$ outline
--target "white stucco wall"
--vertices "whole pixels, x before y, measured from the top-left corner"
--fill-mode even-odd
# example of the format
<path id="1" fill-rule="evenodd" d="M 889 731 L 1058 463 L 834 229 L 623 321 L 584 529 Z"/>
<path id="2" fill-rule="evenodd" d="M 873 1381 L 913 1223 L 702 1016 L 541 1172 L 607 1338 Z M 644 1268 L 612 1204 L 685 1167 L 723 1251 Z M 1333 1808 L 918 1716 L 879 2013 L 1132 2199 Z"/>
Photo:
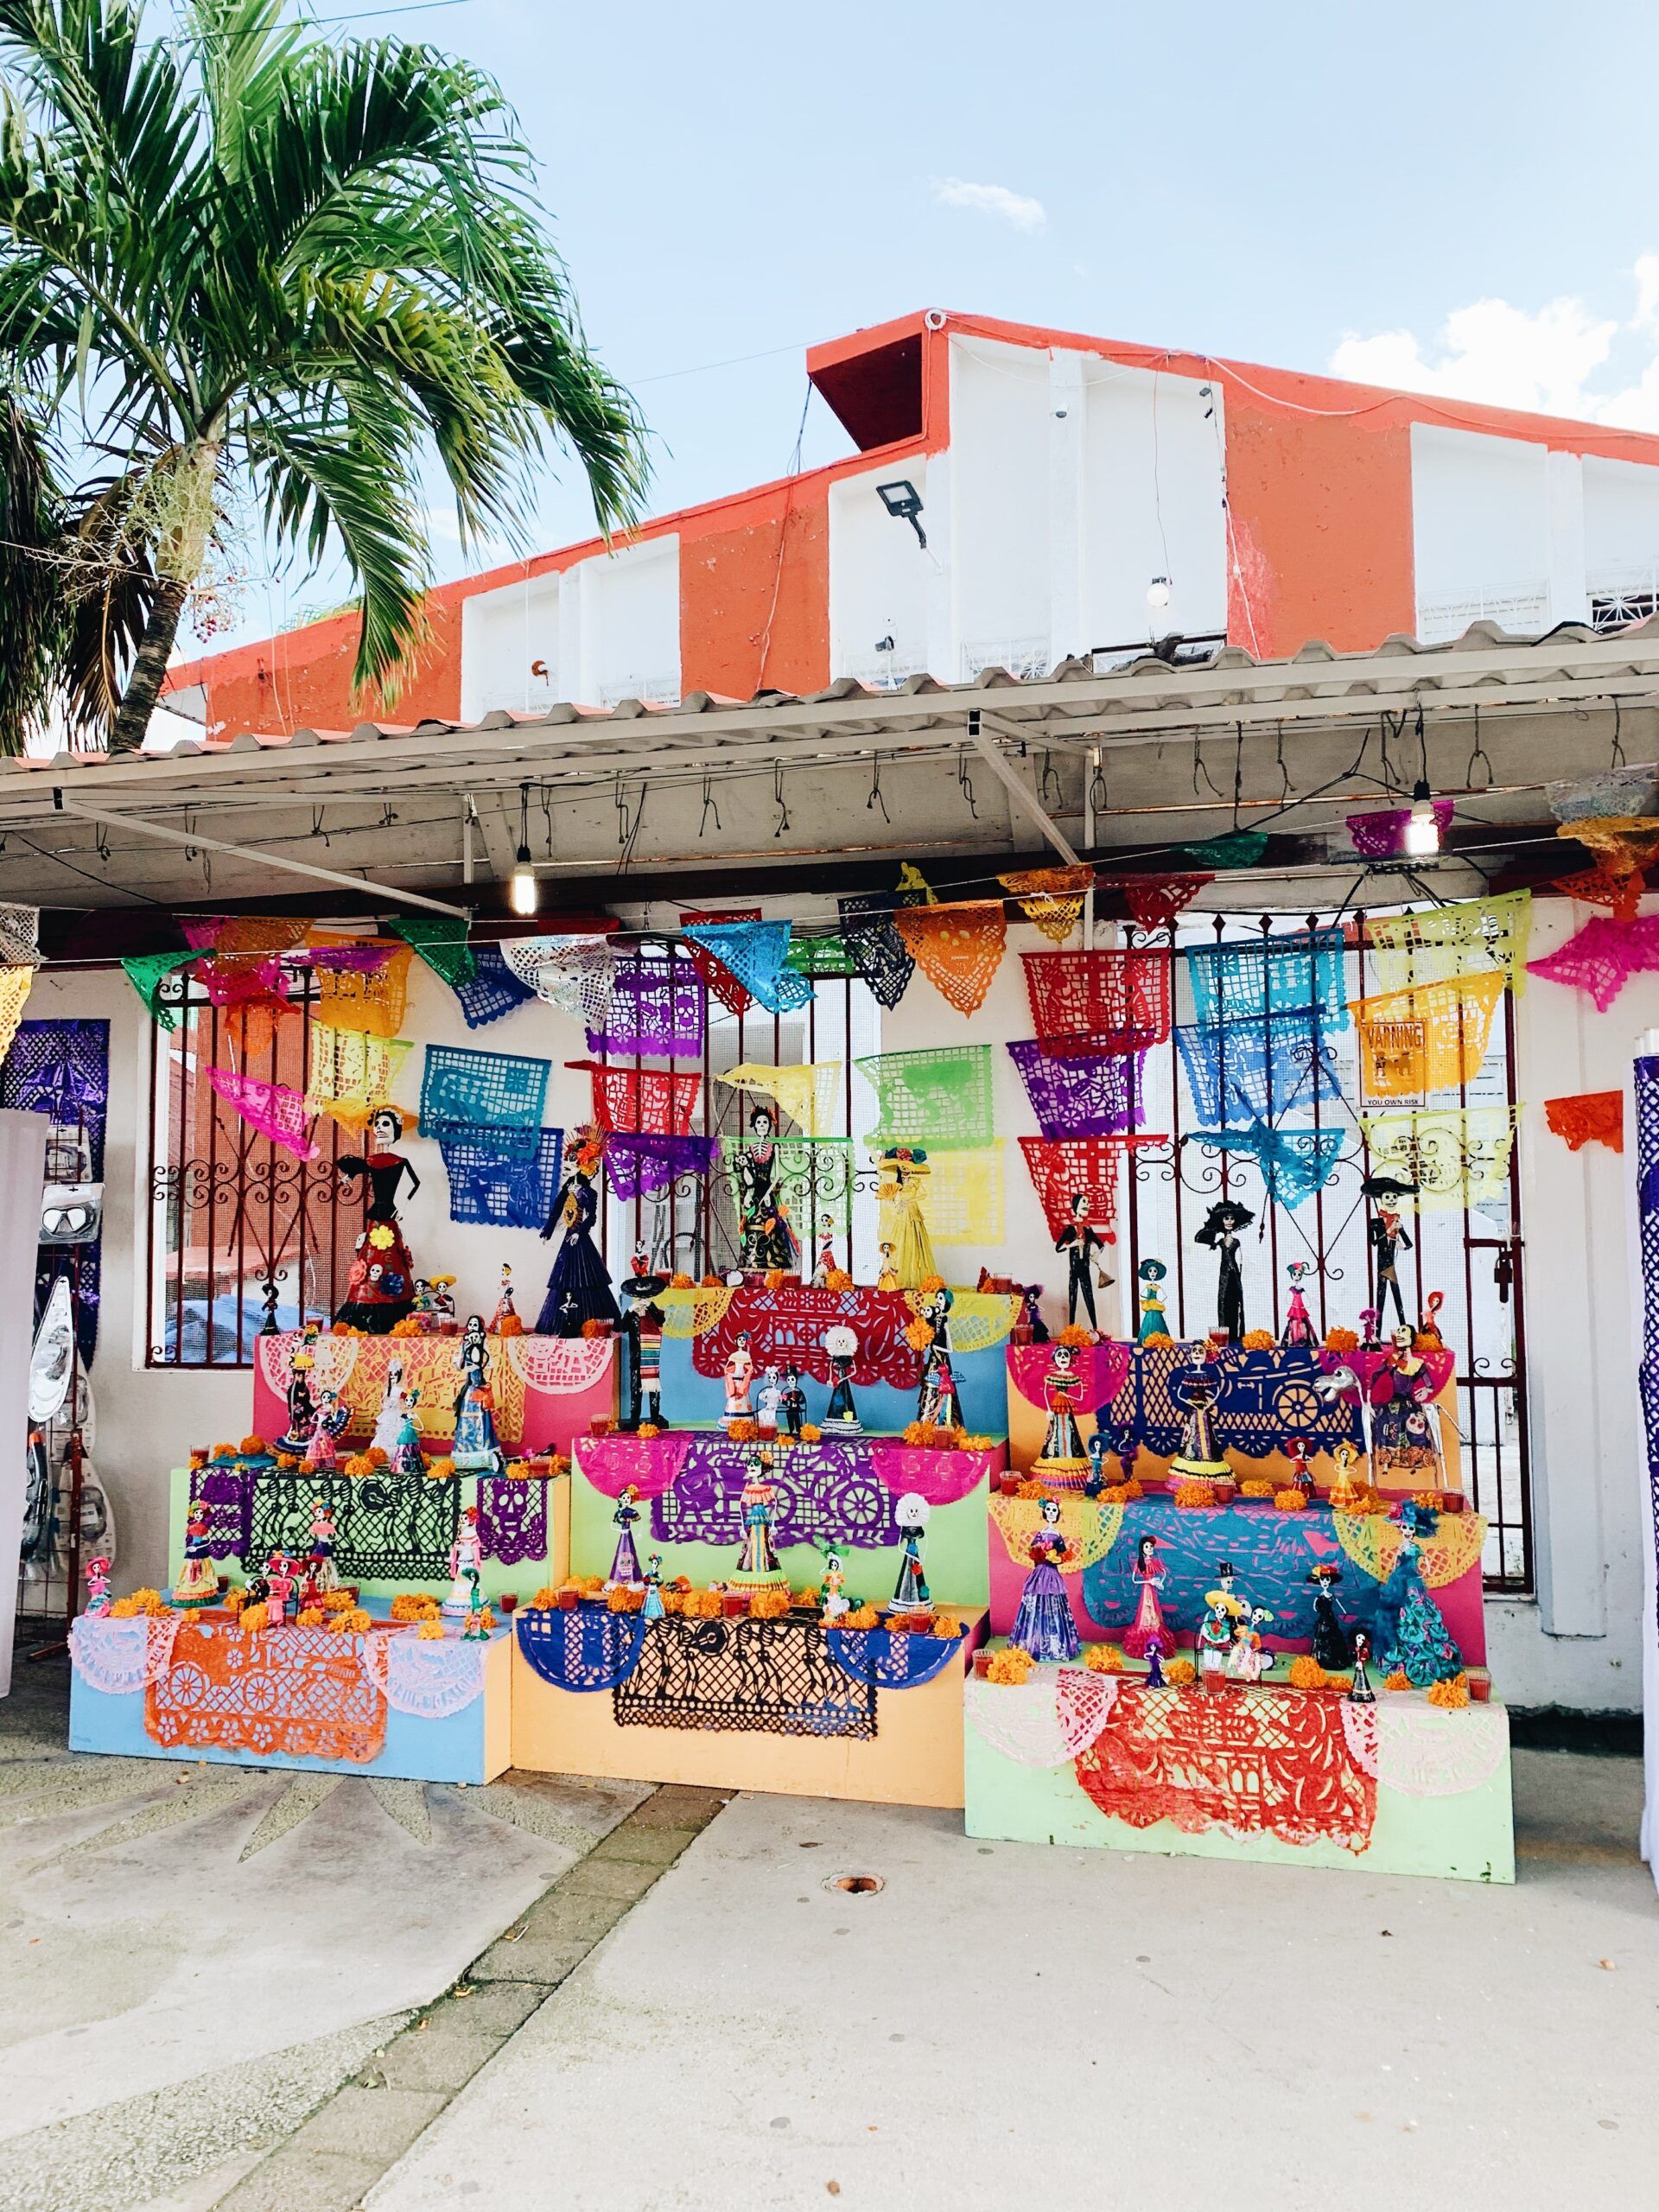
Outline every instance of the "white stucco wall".
<path id="1" fill-rule="evenodd" d="M 1526 1260 L 1538 1598 L 1489 1605 L 1491 1665 L 1503 1693 L 1516 1704 L 1631 1710 L 1640 1703 L 1640 1576 L 1645 1522 L 1630 1327 L 1625 1185 L 1631 1160 L 1594 1146 L 1576 1156 L 1543 1127 L 1545 1098 L 1622 1086 L 1637 1038 L 1659 1025 L 1659 976 L 1635 980 L 1604 1017 L 1580 995 L 1535 979 L 1522 1003 L 1517 1029 Z M 122 1587 L 165 1573 L 166 1472 L 189 1445 L 244 1433 L 250 1418 L 252 1385 L 247 1374 L 146 1370 L 135 1304 L 134 1230 L 146 1165 L 149 1040 L 139 1003 L 118 971 L 41 976 L 29 1007 L 32 1016 L 109 1016 L 112 1053 L 102 1331 L 93 1377 L 99 1407 L 98 1462 L 121 1516 Z M 448 1221 L 447 1185 L 435 1145 L 417 1137 L 407 1145 L 423 1185 L 403 1211 L 410 1247 L 422 1265 L 457 1274 L 460 1310 L 491 1309 L 500 1261 L 512 1262 L 521 1311 L 534 1319 L 551 1255 L 531 1232 L 458 1228 Z M 940 1255 L 951 1281 L 971 1283 L 981 1266 L 1050 1285 L 1045 1305 L 1052 1322 L 1063 1318 L 1056 1292 L 1063 1278 L 1016 1140 L 1037 1127 L 1013 1062 L 995 1054 L 996 1112 L 1005 1148 L 1006 1230 L 1000 1247 L 945 1247 Z M 547 1118 L 568 1127 L 588 1117 L 589 1084 L 562 1065 L 586 1052 L 579 1026 L 537 1001 L 482 1032 L 467 1032 L 449 991 L 416 963 L 406 1030 L 418 1039 L 542 1055 L 554 1062 Z M 981 1012 L 965 1020 L 919 976 L 882 1029 L 883 1050 L 1009 1039 L 1032 1033 L 1019 950 L 1044 948 L 1037 931 L 1018 926 Z M 1535 950 L 1548 950 L 1584 916 L 1552 901 L 1535 908 Z M 1123 1282 L 1102 1298 L 1102 1324 L 1122 1329 L 1130 1307 Z M 420 1055 L 412 1055 L 408 1103 L 417 1099 Z"/>
<path id="2" fill-rule="evenodd" d="M 101 1328 L 92 1376 L 97 1407 L 97 1465 L 112 1496 L 119 1526 L 118 1588 L 160 1582 L 167 1569 L 167 1476 L 191 1446 L 243 1436 L 252 1420 L 252 1375 L 245 1371 L 146 1368 L 143 1315 L 134 1300 L 141 1293 L 149 1122 L 149 1026 L 140 1002 L 119 969 L 39 976 L 29 1003 L 30 1019 L 107 1017 L 111 1024 Z M 529 1231 L 457 1226 L 448 1221 L 448 1185 L 436 1143 L 416 1136 L 405 1143 L 423 1187 L 399 1208 L 410 1249 L 425 1270 L 455 1274 L 458 1311 L 493 1311 L 503 1260 L 515 1268 L 515 1295 L 529 1325 L 538 1310 L 553 1249 Z M 449 989 L 418 962 L 411 963 L 407 1033 L 420 1040 L 541 1056 L 552 1060 L 546 1119 L 568 1128 L 591 1116 L 590 1080 L 563 1065 L 587 1053 L 581 1027 L 556 1009 L 534 1001 L 482 1031 L 468 1032 Z M 403 1103 L 417 1107 L 422 1056 L 417 1049 L 407 1063 Z"/>

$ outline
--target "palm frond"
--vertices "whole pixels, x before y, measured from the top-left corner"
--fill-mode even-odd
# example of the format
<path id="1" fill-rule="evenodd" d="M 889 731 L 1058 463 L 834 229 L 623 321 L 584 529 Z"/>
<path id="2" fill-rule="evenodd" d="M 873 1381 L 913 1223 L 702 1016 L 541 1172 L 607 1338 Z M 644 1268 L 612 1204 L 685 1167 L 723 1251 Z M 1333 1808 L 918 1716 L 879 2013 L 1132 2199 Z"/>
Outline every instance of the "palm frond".
<path id="1" fill-rule="evenodd" d="M 39 422 L 14 397 L 0 396 L 0 755 L 23 752 L 29 725 L 48 712 L 54 693 L 62 631 L 61 576 L 55 562 L 60 505 L 48 441 Z"/>

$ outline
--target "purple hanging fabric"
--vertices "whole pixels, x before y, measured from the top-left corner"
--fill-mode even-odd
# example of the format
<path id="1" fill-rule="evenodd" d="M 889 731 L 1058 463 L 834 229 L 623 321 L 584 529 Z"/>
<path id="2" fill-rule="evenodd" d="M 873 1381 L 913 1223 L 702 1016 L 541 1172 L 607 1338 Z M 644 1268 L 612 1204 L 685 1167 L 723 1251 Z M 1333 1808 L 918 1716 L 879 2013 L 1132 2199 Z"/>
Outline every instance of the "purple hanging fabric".
<path id="1" fill-rule="evenodd" d="M 612 1190 L 619 1199 L 646 1195 L 665 1188 L 684 1175 L 709 1175 L 719 1162 L 720 1140 L 716 1137 L 611 1131 L 605 1138 L 605 1166 Z"/>
<path id="2" fill-rule="evenodd" d="M 505 1566 L 514 1566 L 529 1560 L 543 1560 L 550 1553 L 546 1481 L 537 1477 L 516 1481 L 504 1477 L 485 1477 L 478 1484 L 479 1532 L 485 1556 Z"/>
<path id="3" fill-rule="evenodd" d="M 897 1542 L 893 1495 L 874 1470 L 869 1440 L 855 1445 L 799 1443 L 776 1455 L 768 1479 L 774 1487 L 772 1526 L 772 1541 L 779 1548 L 803 1543 L 880 1548 Z M 723 1436 L 699 1433 L 692 1441 L 672 1487 L 652 1499 L 652 1532 L 655 1541 L 737 1546 L 745 1535 L 741 1493 L 747 1476 L 740 1457 Z"/>
<path id="4" fill-rule="evenodd" d="M 108 1091 L 109 1024 L 107 1020 L 27 1020 L 20 1023 L 0 1075 L 0 1107 L 45 1114 L 55 1123 L 85 1132 L 94 1179 L 104 1177 Z M 55 1279 L 68 1274 L 76 1295 L 78 1349 L 83 1365 L 91 1366 L 97 1345 L 101 1293 L 101 1238 L 75 1248 L 42 1246 L 39 1248 L 35 1288 L 35 1324 L 38 1326 Z"/>
<path id="5" fill-rule="evenodd" d="M 191 1485 L 194 1498 L 207 1509 L 209 1553 L 215 1559 L 232 1557 L 244 1560 L 251 1545 L 253 1481 L 251 1475 L 238 1468 L 211 1467 L 196 1478 Z"/>
<path id="6" fill-rule="evenodd" d="M 1058 1058 L 1049 1055 L 1037 1040 L 1009 1042 L 1007 1047 L 1019 1071 L 1044 1136 L 1050 1139 L 1118 1135 L 1138 1128 L 1141 1115 L 1144 1053 L 1097 1058 Z"/>
<path id="7" fill-rule="evenodd" d="M 588 1049 L 593 1052 L 669 1058 L 701 1058 L 705 1033 L 705 987 L 690 960 L 618 961 L 612 977 L 610 1008 L 604 1028 L 588 1030 Z"/>

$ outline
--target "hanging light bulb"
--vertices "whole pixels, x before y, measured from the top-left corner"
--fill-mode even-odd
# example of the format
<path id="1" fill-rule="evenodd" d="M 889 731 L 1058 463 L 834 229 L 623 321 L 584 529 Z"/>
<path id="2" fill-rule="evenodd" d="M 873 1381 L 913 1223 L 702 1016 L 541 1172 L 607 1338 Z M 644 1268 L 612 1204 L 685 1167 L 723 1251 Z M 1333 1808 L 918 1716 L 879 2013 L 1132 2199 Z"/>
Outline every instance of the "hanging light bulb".
<path id="1" fill-rule="evenodd" d="M 1406 855 L 1419 857 L 1433 855 L 1440 852 L 1441 844 L 1440 826 L 1427 780 L 1420 779 L 1414 788 L 1411 812 L 1404 831 L 1402 850 Z"/>
<path id="2" fill-rule="evenodd" d="M 1157 613 L 1168 607 L 1172 599 L 1172 588 L 1168 576 L 1158 575 L 1150 582 L 1147 593 L 1147 601 L 1149 610 Z"/>
<path id="3" fill-rule="evenodd" d="M 528 783 L 520 786 L 521 804 L 521 832 L 509 885 L 509 902 L 513 912 L 520 917 L 532 917 L 538 910 L 538 887 L 528 845 Z"/>

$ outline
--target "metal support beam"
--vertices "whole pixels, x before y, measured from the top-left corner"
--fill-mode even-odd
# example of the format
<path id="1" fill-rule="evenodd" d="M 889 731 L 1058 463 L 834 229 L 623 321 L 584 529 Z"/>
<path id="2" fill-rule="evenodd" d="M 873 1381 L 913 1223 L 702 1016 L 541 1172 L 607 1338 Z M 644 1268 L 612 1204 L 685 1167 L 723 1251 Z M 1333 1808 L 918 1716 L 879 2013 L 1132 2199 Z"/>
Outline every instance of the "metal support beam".
<path id="1" fill-rule="evenodd" d="M 987 728 L 1005 734 L 1004 728 L 975 709 L 969 713 L 968 728 L 969 742 L 1033 820 L 1050 843 L 1069 865 L 1079 865 L 1078 855 L 1022 778 L 1006 758 L 993 736 L 987 734 Z M 1014 735 L 1014 742 L 1025 742 L 1022 734 Z"/>
<path id="2" fill-rule="evenodd" d="M 395 904 L 404 904 L 471 922 L 472 910 L 355 875 L 297 861 L 278 853 L 241 846 L 199 834 L 180 832 L 144 818 L 91 808 L 54 791 L 57 810 L 69 817 L 149 837 L 173 845 L 201 849 L 381 897 Z"/>

